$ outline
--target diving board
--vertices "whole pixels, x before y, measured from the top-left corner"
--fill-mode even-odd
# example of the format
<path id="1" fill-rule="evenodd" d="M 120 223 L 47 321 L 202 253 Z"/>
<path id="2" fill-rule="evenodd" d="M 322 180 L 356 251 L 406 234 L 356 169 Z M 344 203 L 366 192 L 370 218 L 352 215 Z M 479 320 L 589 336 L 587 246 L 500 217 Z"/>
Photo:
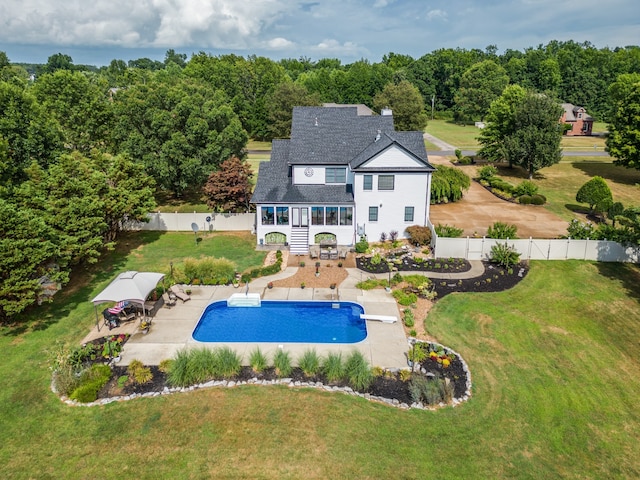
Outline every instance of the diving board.
<path id="1" fill-rule="evenodd" d="M 364 314 L 360 314 L 360 318 L 366 320 L 372 320 L 379 321 L 385 323 L 393 323 L 397 322 L 397 317 L 393 316 L 382 315 Z"/>

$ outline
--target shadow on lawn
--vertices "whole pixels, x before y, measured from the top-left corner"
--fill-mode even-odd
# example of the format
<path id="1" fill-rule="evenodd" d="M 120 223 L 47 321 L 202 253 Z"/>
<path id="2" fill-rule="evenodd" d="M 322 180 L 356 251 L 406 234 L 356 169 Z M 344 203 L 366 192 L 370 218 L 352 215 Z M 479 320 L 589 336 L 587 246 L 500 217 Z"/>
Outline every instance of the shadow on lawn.
<path id="1" fill-rule="evenodd" d="M 610 279 L 619 281 L 628 296 L 640 302 L 640 265 L 628 263 L 598 262 L 597 261 L 596 265 L 600 274 Z"/>
<path id="2" fill-rule="evenodd" d="M 53 297 L 53 301 L 39 306 L 34 304 L 19 316 L 16 322 L 6 326 L 3 336 L 19 336 L 28 331 L 40 331 L 45 330 L 62 318 L 67 317 L 82 304 L 89 304 L 91 299 L 97 292 L 97 285 L 106 286 L 109 281 L 113 279 L 114 273 L 122 270 L 126 264 L 127 258 L 132 252 L 142 245 L 150 243 L 160 238 L 163 232 L 138 232 L 134 233 L 125 233 L 120 237 L 114 250 L 103 254 L 99 261 L 93 265 L 79 265 L 75 267 L 70 276 L 70 281 Z M 95 314 L 92 307 L 91 315 Z"/>
<path id="3" fill-rule="evenodd" d="M 608 163 L 573 163 L 572 167 L 580 170 L 590 177 L 599 176 L 609 181 L 627 185 L 634 185 L 640 182 L 640 171 L 626 168 L 622 166 L 618 166 Z"/>

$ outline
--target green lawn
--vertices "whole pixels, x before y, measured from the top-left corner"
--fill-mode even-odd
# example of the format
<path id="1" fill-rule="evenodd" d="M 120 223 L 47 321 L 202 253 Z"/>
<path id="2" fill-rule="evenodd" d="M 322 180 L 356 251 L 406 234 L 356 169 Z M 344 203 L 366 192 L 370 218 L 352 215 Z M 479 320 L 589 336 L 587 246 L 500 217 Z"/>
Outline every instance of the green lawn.
<path id="1" fill-rule="evenodd" d="M 427 332 L 463 355 L 471 369 L 474 396 L 462 406 L 434 411 L 404 411 L 339 394 L 313 390 L 249 386 L 227 389 L 212 389 L 88 408 L 64 406 L 49 390 L 50 374 L 46 357 L 56 342 L 77 343 L 93 324 L 93 309 L 89 300 L 119 272 L 128 269 L 167 270 L 167 263 L 200 253 L 223 254 L 246 266 L 259 265 L 261 256 L 241 236 L 211 235 L 195 246 L 192 234 L 154 234 L 130 235 L 116 252 L 73 279 L 72 286 L 57 295 L 55 303 L 37 311 L 25 324 L 0 329 L 0 425 L 0 460 L 4 478 L 549 478 L 636 478 L 640 476 L 640 407 L 640 343 L 640 271 L 639 266 L 582 262 L 533 262 L 529 275 L 514 290 L 495 294 L 454 294 L 438 301 L 426 321 Z"/>
<path id="2" fill-rule="evenodd" d="M 481 130 L 471 125 L 460 125 L 444 120 L 433 119 L 435 120 L 429 120 L 426 130 L 426 132 L 445 142 L 450 144 L 461 150 L 474 150 L 480 147 L 476 139 Z"/>

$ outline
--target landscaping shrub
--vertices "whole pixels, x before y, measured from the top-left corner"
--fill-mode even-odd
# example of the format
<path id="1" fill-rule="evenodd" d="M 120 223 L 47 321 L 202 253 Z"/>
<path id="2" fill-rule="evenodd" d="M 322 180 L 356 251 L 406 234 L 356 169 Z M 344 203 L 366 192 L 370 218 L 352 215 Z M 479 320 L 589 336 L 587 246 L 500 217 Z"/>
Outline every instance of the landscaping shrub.
<path id="1" fill-rule="evenodd" d="M 317 374 L 320 369 L 320 358 L 314 348 L 305 351 L 298 361 L 298 366 L 303 372 L 306 376 L 313 376 Z"/>
<path id="2" fill-rule="evenodd" d="M 107 384 L 111 376 L 111 369 L 108 365 L 100 364 L 95 364 L 81 373 L 79 384 L 71 394 L 70 398 L 79 402 L 85 403 L 96 401 L 98 393 L 103 386 Z"/>
<path id="3" fill-rule="evenodd" d="M 464 191 L 468 189 L 470 185 L 470 177 L 457 168 L 439 165 L 437 169 L 432 176 L 431 201 L 433 204 L 440 203 L 454 202 L 461 199 Z"/>
<path id="4" fill-rule="evenodd" d="M 492 177 L 489 181 L 490 187 L 494 190 L 499 190 L 504 192 L 510 195 L 512 195 L 514 191 L 514 186 L 509 183 L 497 177 Z"/>
<path id="5" fill-rule="evenodd" d="M 325 376 L 328 382 L 335 382 L 343 378 L 344 374 L 344 367 L 341 353 L 330 352 L 327 356 L 322 363 L 321 369 Z"/>
<path id="6" fill-rule="evenodd" d="M 463 234 L 463 229 L 458 228 L 446 224 L 444 225 L 439 224 L 434 228 L 437 235 L 441 237 L 452 238 L 458 238 Z"/>
<path id="7" fill-rule="evenodd" d="M 190 385 L 190 381 L 188 368 L 190 355 L 188 349 L 179 349 L 176 353 L 171 362 L 167 377 L 167 380 L 169 384 L 175 387 L 182 387 Z"/>
<path id="8" fill-rule="evenodd" d="M 532 197 L 529 195 L 520 195 L 522 196 L 518 197 L 518 201 L 519 203 L 524 205 L 528 205 L 532 203 Z"/>
<path id="9" fill-rule="evenodd" d="M 411 274 L 409 275 L 405 275 L 402 277 L 404 281 L 414 288 L 419 288 L 427 286 L 431 286 L 432 282 L 427 276 L 418 274 Z"/>
<path id="10" fill-rule="evenodd" d="M 510 246 L 506 243 L 498 243 L 491 248 L 491 261 L 507 268 L 518 263 L 520 258 L 520 254 L 516 251 L 514 246 Z"/>
<path id="11" fill-rule="evenodd" d="M 525 180 L 515 187 L 513 192 L 515 196 L 528 195 L 532 196 L 536 194 L 538 190 L 538 186 L 533 182 L 529 180 Z"/>
<path id="12" fill-rule="evenodd" d="M 488 181 L 493 177 L 497 175 L 498 171 L 498 170 L 495 166 L 491 165 L 486 165 L 482 167 L 478 170 L 479 179 L 483 180 Z"/>
<path id="13" fill-rule="evenodd" d="M 184 273 L 188 280 L 188 283 L 193 283 L 196 278 L 202 283 L 206 283 L 225 284 L 230 282 L 234 276 L 236 264 L 227 259 L 223 258 L 205 257 L 198 259 L 188 257 L 184 261 Z"/>
<path id="14" fill-rule="evenodd" d="M 536 194 L 531 197 L 531 203 L 534 205 L 544 205 L 546 202 L 546 197 L 543 197 L 545 196 L 538 194 Z"/>
<path id="15" fill-rule="evenodd" d="M 158 367 L 160 371 L 164 373 L 168 373 L 171 369 L 172 361 L 171 359 L 165 359 L 160 362 Z"/>
<path id="16" fill-rule="evenodd" d="M 350 386 L 354 389 L 362 391 L 367 389 L 371 383 L 373 378 L 370 366 L 361 352 L 357 351 L 353 351 L 346 359 L 344 369 L 344 373 Z"/>
<path id="17" fill-rule="evenodd" d="M 517 239 L 517 226 L 512 224 L 511 225 L 501 222 L 496 222 L 488 228 L 487 237 L 495 239 Z"/>
<path id="18" fill-rule="evenodd" d="M 393 296 L 400 305 L 404 306 L 408 306 L 417 303 L 417 295 L 414 293 L 408 293 L 401 290 L 396 290 L 392 292 Z"/>
<path id="19" fill-rule="evenodd" d="M 596 205 L 605 203 L 607 201 L 612 202 L 612 193 L 606 181 L 601 176 L 594 176 L 593 178 L 581 186 L 576 195 L 576 201 L 589 204 L 589 208 L 593 211 Z"/>
<path id="20" fill-rule="evenodd" d="M 275 369 L 276 375 L 280 377 L 288 377 L 291 373 L 293 369 L 292 364 L 291 358 L 289 352 L 285 351 L 281 349 L 277 349 L 273 361 Z"/>
<path id="21" fill-rule="evenodd" d="M 189 359 L 187 367 L 188 376 L 189 380 L 188 385 L 202 383 L 216 377 L 217 360 L 215 351 L 209 349 L 205 347 L 200 348 L 190 350 L 189 355 Z"/>
<path id="22" fill-rule="evenodd" d="M 134 383 L 138 384 L 142 384 L 150 381 L 154 378 L 150 368 L 145 366 L 140 360 L 134 359 L 130 363 L 127 369 L 128 376 Z"/>
<path id="23" fill-rule="evenodd" d="M 404 325 L 410 328 L 414 326 L 415 325 L 415 321 L 413 311 L 409 309 L 405 309 L 404 312 Z"/>
<path id="24" fill-rule="evenodd" d="M 266 356 L 262 352 L 258 346 L 250 354 L 249 359 L 249 363 L 253 371 L 257 373 L 260 373 L 266 369 L 268 365 L 268 360 Z"/>
<path id="25" fill-rule="evenodd" d="M 586 223 L 580 221 L 576 219 L 572 219 L 567 229 L 568 234 L 567 235 L 568 238 L 577 239 L 590 239 L 594 238 L 595 232 L 594 226 L 590 222 Z"/>
<path id="26" fill-rule="evenodd" d="M 410 238 L 411 243 L 418 246 L 421 245 L 426 245 L 430 244 L 432 237 L 431 231 L 429 227 L 417 225 L 413 225 L 406 228 L 405 231 Z"/>
<path id="27" fill-rule="evenodd" d="M 356 253 L 366 253 L 369 248 L 369 244 L 365 235 L 361 236 L 359 241 L 355 244 L 355 247 Z"/>
<path id="28" fill-rule="evenodd" d="M 376 288 L 380 286 L 385 287 L 387 286 L 387 281 L 383 279 L 378 280 L 376 279 L 367 279 L 367 280 L 360 282 L 356 283 L 356 288 L 364 290 L 370 290 Z"/>
<path id="29" fill-rule="evenodd" d="M 241 358 L 237 353 L 228 346 L 224 346 L 215 351 L 216 367 L 216 377 L 220 376 L 225 379 L 231 378 L 237 375 L 241 369 Z"/>

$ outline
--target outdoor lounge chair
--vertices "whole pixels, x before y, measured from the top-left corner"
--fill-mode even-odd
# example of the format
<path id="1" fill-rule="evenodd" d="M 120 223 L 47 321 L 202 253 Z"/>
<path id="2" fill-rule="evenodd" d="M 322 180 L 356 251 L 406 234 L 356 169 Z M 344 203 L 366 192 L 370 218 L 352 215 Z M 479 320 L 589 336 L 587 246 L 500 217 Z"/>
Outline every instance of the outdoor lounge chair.
<path id="1" fill-rule="evenodd" d="M 164 306 L 169 307 L 173 307 L 176 303 L 176 299 L 175 297 L 170 295 L 170 294 L 166 292 L 162 294 L 162 297 L 164 302 Z"/>
<path id="2" fill-rule="evenodd" d="M 171 292 L 178 298 L 184 302 L 190 300 L 190 295 L 186 294 L 182 289 L 182 288 L 177 285 L 174 285 L 170 287 Z"/>

